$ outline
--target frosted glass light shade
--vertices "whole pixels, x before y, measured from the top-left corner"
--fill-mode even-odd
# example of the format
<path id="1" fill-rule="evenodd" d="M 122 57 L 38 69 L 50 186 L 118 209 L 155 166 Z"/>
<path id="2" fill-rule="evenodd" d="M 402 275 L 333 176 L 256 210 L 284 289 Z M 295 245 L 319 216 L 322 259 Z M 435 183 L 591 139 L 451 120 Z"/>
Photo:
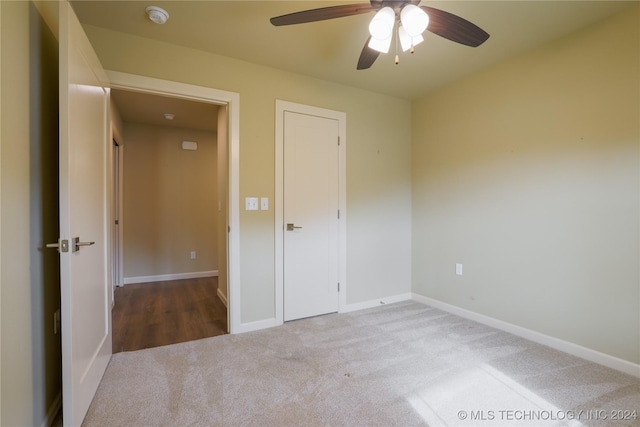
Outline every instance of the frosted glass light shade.
<path id="1" fill-rule="evenodd" d="M 402 25 L 410 36 L 415 37 L 422 34 L 426 29 L 429 22 L 429 18 L 425 11 L 413 4 L 407 4 L 402 10 L 400 15 Z"/>
<path id="2" fill-rule="evenodd" d="M 373 39 L 384 40 L 391 36 L 395 22 L 395 14 L 392 8 L 387 6 L 378 11 L 369 24 L 369 31 Z"/>
<path id="3" fill-rule="evenodd" d="M 371 37 L 368 45 L 370 48 L 382 53 L 388 53 L 389 51 L 392 39 L 392 33 L 385 39 L 378 39 Z"/>
<path id="4" fill-rule="evenodd" d="M 402 25 L 398 30 L 398 35 L 401 45 L 402 51 L 406 51 L 412 47 L 417 45 L 423 41 L 424 41 L 422 35 L 420 35 L 413 37 L 409 35 Z"/>

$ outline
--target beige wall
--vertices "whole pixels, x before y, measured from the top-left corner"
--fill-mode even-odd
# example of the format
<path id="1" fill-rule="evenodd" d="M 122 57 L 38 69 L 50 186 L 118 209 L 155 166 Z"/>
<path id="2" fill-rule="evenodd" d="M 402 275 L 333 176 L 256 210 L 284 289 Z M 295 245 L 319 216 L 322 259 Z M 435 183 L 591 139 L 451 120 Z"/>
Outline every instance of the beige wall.
<path id="1" fill-rule="evenodd" d="M 636 363 L 640 363 L 639 224 L 639 15 L 637 6 L 608 20 L 510 60 L 413 103 L 413 292 L 514 324 Z M 462 263 L 464 276 L 455 276 L 455 263 Z"/>
<path id="2" fill-rule="evenodd" d="M 347 301 L 352 304 L 410 292 L 411 177 L 410 170 L 411 111 L 409 101 L 372 93 L 178 46 L 93 27 L 85 26 L 87 34 L 106 69 L 215 88 L 240 93 L 240 198 L 253 196 L 274 198 L 275 103 L 278 99 L 347 112 Z M 240 266 L 241 321 L 245 323 L 273 318 L 275 314 L 274 241 L 274 211 L 245 212 L 242 208 L 240 220 Z"/>
<path id="3" fill-rule="evenodd" d="M 217 153 L 216 134 L 212 132 L 161 126 L 154 126 L 125 122 L 123 135 L 125 140 L 123 174 L 124 193 L 123 208 L 123 228 L 124 278 L 186 273 L 206 272 L 217 270 L 217 222 L 218 218 L 217 201 Z M 181 149 L 182 141 L 193 141 L 198 143 L 196 152 Z M 196 260 L 190 260 L 190 251 L 196 251 Z"/>
<path id="4" fill-rule="evenodd" d="M 60 306 L 58 256 L 55 250 L 43 249 L 44 244 L 56 241 L 58 237 L 58 210 L 57 169 L 58 49 L 56 39 L 32 3 L 1 1 L 0 6 L 1 61 L 0 168 L 0 269 L 1 405 L 0 426 L 42 425 L 49 410 L 54 409 L 61 387 L 61 362 L 60 335 L 53 335 L 53 314 Z"/>

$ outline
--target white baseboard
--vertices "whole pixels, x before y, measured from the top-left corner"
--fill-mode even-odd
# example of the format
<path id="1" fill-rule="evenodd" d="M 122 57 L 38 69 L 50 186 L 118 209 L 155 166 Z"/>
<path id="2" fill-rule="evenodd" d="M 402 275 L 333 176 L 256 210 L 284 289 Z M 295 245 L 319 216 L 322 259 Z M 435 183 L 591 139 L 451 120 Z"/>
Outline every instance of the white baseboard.
<path id="1" fill-rule="evenodd" d="M 218 270 L 213 270 L 211 271 L 192 272 L 186 273 L 169 274 L 159 275 L 146 276 L 126 277 L 124 279 L 124 285 L 141 283 L 166 281 L 173 280 L 187 279 L 209 277 L 218 277 Z"/>
<path id="2" fill-rule="evenodd" d="M 240 324 L 237 330 L 231 331 L 232 334 L 250 332 L 269 328 L 277 326 L 281 326 L 283 323 L 274 318 L 252 322 L 244 323 Z"/>
<path id="3" fill-rule="evenodd" d="M 414 293 L 412 299 L 416 301 L 489 326 L 502 330 L 540 344 L 550 347 L 581 358 L 640 378 L 640 365 L 591 349 L 557 338 L 547 335 L 497 319 L 468 310 Z"/>
<path id="4" fill-rule="evenodd" d="M 224 295 L 220 290 L 221 289 L 217 289 L 217 295 L 224 305 L 228 308 L 227 299 Z"/>
<path id="5" fill-rule="evenodd" d="M 54 422 L 57 415 L 61 408 L 62 402 L 62 395 L 60 391 L 49 408 L 47 412 L 46 418 L 41 422 L 41 427 L 47 427 L 52 426 Z"/>
<path id="6" fill-rule="evenodd" d="M 376 307 L 381 305 L 394 303 L 413 299 L 411 293 L 406 293 L 397 295 L 358 303 L 350 304 L 340 308 L 339 313 L 345 313 L 365 309 Z"/>
<path id="7" fill-rule="evenodd" d="M 349 304 L 339 310 L 340 313 L 343 313 L 370 308 L 377 307 L 384 304 L 389 304 L 413 299 L 411 293 L 402 294 L 364 302 L 361 303 Z M 241 333 L 255 331 L 283 325 L 283 322 L 274 318 L 262 320 L 248 323 L 242 323 L 239 328 L 231 333 Z"/>

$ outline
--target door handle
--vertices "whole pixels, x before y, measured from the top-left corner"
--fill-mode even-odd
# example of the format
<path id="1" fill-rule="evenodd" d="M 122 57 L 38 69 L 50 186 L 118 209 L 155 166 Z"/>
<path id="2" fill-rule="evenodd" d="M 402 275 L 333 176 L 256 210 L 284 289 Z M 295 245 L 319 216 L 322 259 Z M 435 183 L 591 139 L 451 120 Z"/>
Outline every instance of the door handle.
<path id="1" fill-rule="evenodd" d="M 79 237 L 74 237 L 72 240 L 73 245 L 72 248 L 72 252 L 76 252 L 80 250 L 80 247 L 85 246 L 90 246 L 95 244 L 95 242 L 80 242 L 80 241 Z"/>
<path id="2" fill-rule="evenodd" d="M 295 225 L 291 223 L 287 223 L 287 231 L 294 231 L 296 229 L 300 229 L 303 227 L 299 226 L 295 226 Z"/>
<path id="3" fill-rule="evenodd" d="M 46 248 L 56 248 L 59 253 L 68 252 L 69 247 L 68 242 L 68 240 L 64 239 L 58 239 L 58 243 L 54 243 L 46 244 Z"/>

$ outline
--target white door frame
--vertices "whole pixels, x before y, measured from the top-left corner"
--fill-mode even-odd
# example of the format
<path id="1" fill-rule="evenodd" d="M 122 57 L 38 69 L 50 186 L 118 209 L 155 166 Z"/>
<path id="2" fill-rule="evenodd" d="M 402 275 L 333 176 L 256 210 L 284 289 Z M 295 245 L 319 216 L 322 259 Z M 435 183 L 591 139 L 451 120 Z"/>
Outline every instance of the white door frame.
<path id="1" fill-rule="evenodd" d="M 123 236 L 122 218 L 123 214 L 123 142 L 121 136 L 116 134 L 113 123 L 110 123 L 110 130 L 111 140 L 114 145 L 117 144 L 118 149 L 113 149 L 112 163 L 113 174 L 111 178 L 113 188 L 111 201 L 116 203 L 117 209 L 112 209 L 113 214 L 118 221 L 118 227 L 114 227 L 114 218 L 110 218 L 112 229 L 112 241 L 117 241 L 117 245 L 114 243 L 113 256 L 113 262 L 114 264 L 112 282 L 112 306 L 114 302 L 114 297 L 113 293 L 116 286 L 123 286 L 123 252 L 122 248 Z"/>
<path id="2" fill-rule="evenodd" d="M 278 324 L 284 324 L 284 223 L 284 121 L 285 111 L 333 119 L 338 122 L 340 143 L 339 148 L 339 209 L 340 215 L 338 245 L 338 274 L 340 286 L 338 312 L 344 311 L 347 303 L 346 250 L 347 213 L 346 208 L 346 113 L 332 110 L 279 100 L 276 100 L 275 147 L 275 231 L 275 319 Z"/>
<path id="3" fill-rule="evenodd" d="M 228 106 L 229 184 L 229 208 L 228 263 L 228 282 L 229 286 L 228 307 L 229 332 L 233 334 L 241 332 L 240 269 L 240 245 L 239 230 L 240 226 L 239 179 L 239 107 L 240 95 L 237 93 L 199 86 L 106 70 L 112 88 L 152 94 Z M 216 116 L 211 120 L 217 120 Z"/>

